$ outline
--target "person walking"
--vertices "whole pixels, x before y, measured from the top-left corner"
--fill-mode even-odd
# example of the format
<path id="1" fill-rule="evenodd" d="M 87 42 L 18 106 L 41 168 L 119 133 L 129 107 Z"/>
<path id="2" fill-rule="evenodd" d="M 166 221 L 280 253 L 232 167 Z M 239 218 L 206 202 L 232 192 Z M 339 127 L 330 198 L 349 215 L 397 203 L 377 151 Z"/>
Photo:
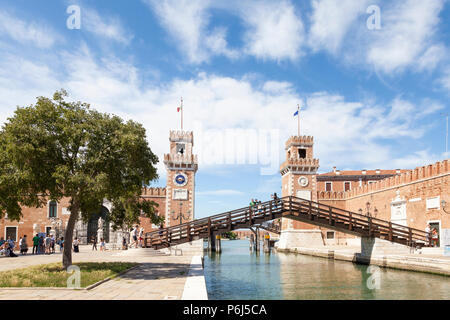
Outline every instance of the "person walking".
<path id="1" fill-rule="evenodd" d="M 37 235 L 32 238 L 33 244 L 32 254 L 38 254 L 39 252 L 39 238 L 38 234 L 35 234 Z"/>
<path id="2" fill-rule="evenodd" d="M 92 248 L 93 251 L 95 249 L 97 252 L 97 239 L 94 235 L 92 238 L 92 241 L 91 241 L 93 245 Z"/>
<path id="3" fill-rule="evenodd" d="M 101 238 L 100 241 L 100 251 L 106 251 L 106 246 L 105 242 L 103 238 Z"/>
<path id="4" fill-rule="evenodd" d="M 143 247 L 143 243 L 144 229 L 145 228 L 141 227 L 139 233 L 139 246 L 142 247 Z"/>
<path id="5" fill-rule="evenodd" d="M 75 239 L 73 241 L 73 251 L 75 252 L 79 252 L 79 241 L 77 237 L 75 237 Z"/>

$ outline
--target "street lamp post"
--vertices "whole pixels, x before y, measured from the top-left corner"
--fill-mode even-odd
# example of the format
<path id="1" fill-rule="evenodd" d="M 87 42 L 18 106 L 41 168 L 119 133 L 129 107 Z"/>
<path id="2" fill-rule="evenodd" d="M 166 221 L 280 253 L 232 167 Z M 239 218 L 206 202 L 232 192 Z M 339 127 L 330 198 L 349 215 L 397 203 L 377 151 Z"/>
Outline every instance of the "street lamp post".
<path id="1" fill-rule="evenodd" d="M 372 215 L 370 211 L 371 207 L 371 206 L 370 202 L 367 202 L 366 205 L 366 213 L 365 215 L 369 217 L 372 217 Z M 375 207 L 373 212 L 373 214 L 374 212 L 373 217 L 376 217 L 378 213 L 378 211 L 376 207 Z M 358 210 L 359 214 L 361 214 L 362 216 L 363 210 L 361 208 Z"/>
<path id="2" fill-rule="evenodd" d="M 171 212 L 172 214 L 172 219 L 175 220 L 179 219 L 179 224 L 182 224 L 182 220 L 189 220 L 190 216 L 190 210 L 187 211 L 187 218 L 182 212 L 182 207 L 183 203 L 181 201 L 179 204 L 180 210 L 178 216 L 173 209 Z"/>

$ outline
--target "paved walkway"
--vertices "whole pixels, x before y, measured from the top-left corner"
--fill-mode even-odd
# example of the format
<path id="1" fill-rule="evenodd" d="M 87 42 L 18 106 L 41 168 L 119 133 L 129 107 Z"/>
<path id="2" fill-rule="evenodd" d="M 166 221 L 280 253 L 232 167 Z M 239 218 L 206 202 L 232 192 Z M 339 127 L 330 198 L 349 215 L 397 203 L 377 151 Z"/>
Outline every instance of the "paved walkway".
<path id="1" fill-rule="evenodd" d="M 114 261 L 139 262 L 141 265 L 117 278 L 106 282 L 90 290 L 56 289 L 10 289 L 4 288 L 0 289 L 0 299 L 17 300 L 56 300 L 60 299 L 69 300 L 84 300 L 91 299 L 122 300 L 131 299 L 135 300 L 164 299 L 181 299 L 192 259 L 192 255 L 175 256 L 155 255 L 150 252 L 150 255 L 142 254 L 142 249 L 132 249 L 125 253 L 118 251 L 94 252 L 87 246 L 79 248 L 81 252 L 73 255 L 73 262 L 100 261 Z M 48 256 L 43 255 L 12 258 L 0 258 L 0 271 L 14 269 L 39 264 L 62 261 L 60 253 Z"/>

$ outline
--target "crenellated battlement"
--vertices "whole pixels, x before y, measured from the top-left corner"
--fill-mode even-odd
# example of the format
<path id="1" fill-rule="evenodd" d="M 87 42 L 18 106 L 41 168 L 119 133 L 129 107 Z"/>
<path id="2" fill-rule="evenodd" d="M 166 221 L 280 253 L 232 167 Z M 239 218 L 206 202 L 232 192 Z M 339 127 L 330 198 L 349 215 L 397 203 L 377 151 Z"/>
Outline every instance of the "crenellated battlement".
<path id="1" fill-rule="evenodd" d="M 169 140 L 172 142 L 177 142 L 181 141 L 191 143 L 193 144 L 193 133 L 192 131 L 188 131 L 172 130 L 171 132 L 170 130 L 170 135 Z"/>
<path id="2" fill-rule="evenodd" d="M 166 187 L 144 187 L 142 191 L 142 195 L 149 196 L 166 196 Z"/>
<path id="3" fill-rule="evenodd" d="M 321 191 L 317 193 L 319 200 L 339 200 L 351 198 L 369 193 L 403 185 L 424 179 L 435 177 L 446 173 L 450 173 L 450 160 L 448 159 L 436 163 L 416 168 L 412 170 L 398 174 L 394 176 L 377 181 L 373 183 L 364 185 L 345 192 L 327 192 Z"/>
<path id="4" fill-rule="evenodd" d="M 314 140 L 313 136 L 292 136 L 286 141 L 285 146 L 287 150 L 290 146 L 293 146 L 300 145 L 307 146 L 305 145 L 312 146 L 314 142 Z"/>
<path id="5" fill-rule="evenodd" d="M 167 163 L 182 164 L 198 164 L 198 159 L 197 155 L 189 155 L 171 154 L 165 154 L 164 157 L 164 163 L 169 164 Z"/>

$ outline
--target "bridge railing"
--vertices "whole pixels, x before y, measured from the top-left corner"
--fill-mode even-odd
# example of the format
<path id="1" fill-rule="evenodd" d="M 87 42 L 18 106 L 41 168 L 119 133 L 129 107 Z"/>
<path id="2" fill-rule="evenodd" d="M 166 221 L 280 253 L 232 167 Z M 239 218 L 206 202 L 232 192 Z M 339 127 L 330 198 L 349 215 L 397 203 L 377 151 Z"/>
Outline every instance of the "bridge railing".
<path id="1" fill-rule="evenodd" d="M 337 222 L 347 223 L 350 231 L 357 226 L 367 230 L 369 236 L 376 232 L 387 233 L 390 241 L 395 237 L 406 239 L 411 244 L 418 241 L 428 244 L 430 240 L 425 231 L 405 226 L 388 221 L 360 214 L 343 209 L 312 201 L 305 200 L 297 197 L 292 197 L 293 203 L 293 208 L 306 212 L 313 211 L 309 214 L 314 214 L 328 219 L 330 224 Z"/>
<path id="2" fill-rule="evenodd" d="M 173 226 L 150 232 L 145 234 L 145 239 L 146 245 L 151 245 L 154 243 L 170 242 L 177 239 L 193 237 L 202 233 L 210 233 L 212 229 L 221 228 L 228 228 L 231 230 L 231 225 L 238 223 L 244 223 L 248 221 L 282 211 L 285 205 L 282 199 L 277 199 L 264 202 L 253 207 L 245 207 L 223 213 Z"/>
<path id="3" fill-rule="evenodd" d="M 406 239 L 407 243 L 411 245 L 418 241 L 428 243 L 430 239 L 425 231 L 408 227 L 372 217 L 363 215 L 353 212 L 321 203 L 307 200 L 292 196 L 288 196 L 274 200 L 267 201 L 253 207 L 245 207 L 219 214 L 150 232 L 145 234 L 145 244 L 148 245 L 166 243 L 187 238 L 189 242 L 195 236 L 211 234 L 211 230 L 224 229 L 232 230 L 232 226 L 241 223 L 246 223 L 253 224 L 254 219 L 267 216 L 275 213 L 286 212 L 293 215 L 300 214 L 307 214 L 312 220 L 313 216 L 327 219 L 331 227 L 337 223 L 342 223 L 347 224 L 350 232 L 358 228 L 362 229 L 369 237 L 377 233 L 384 233 L 388 235 L 388 239 L 392 241 L 394 237 Z"/>

